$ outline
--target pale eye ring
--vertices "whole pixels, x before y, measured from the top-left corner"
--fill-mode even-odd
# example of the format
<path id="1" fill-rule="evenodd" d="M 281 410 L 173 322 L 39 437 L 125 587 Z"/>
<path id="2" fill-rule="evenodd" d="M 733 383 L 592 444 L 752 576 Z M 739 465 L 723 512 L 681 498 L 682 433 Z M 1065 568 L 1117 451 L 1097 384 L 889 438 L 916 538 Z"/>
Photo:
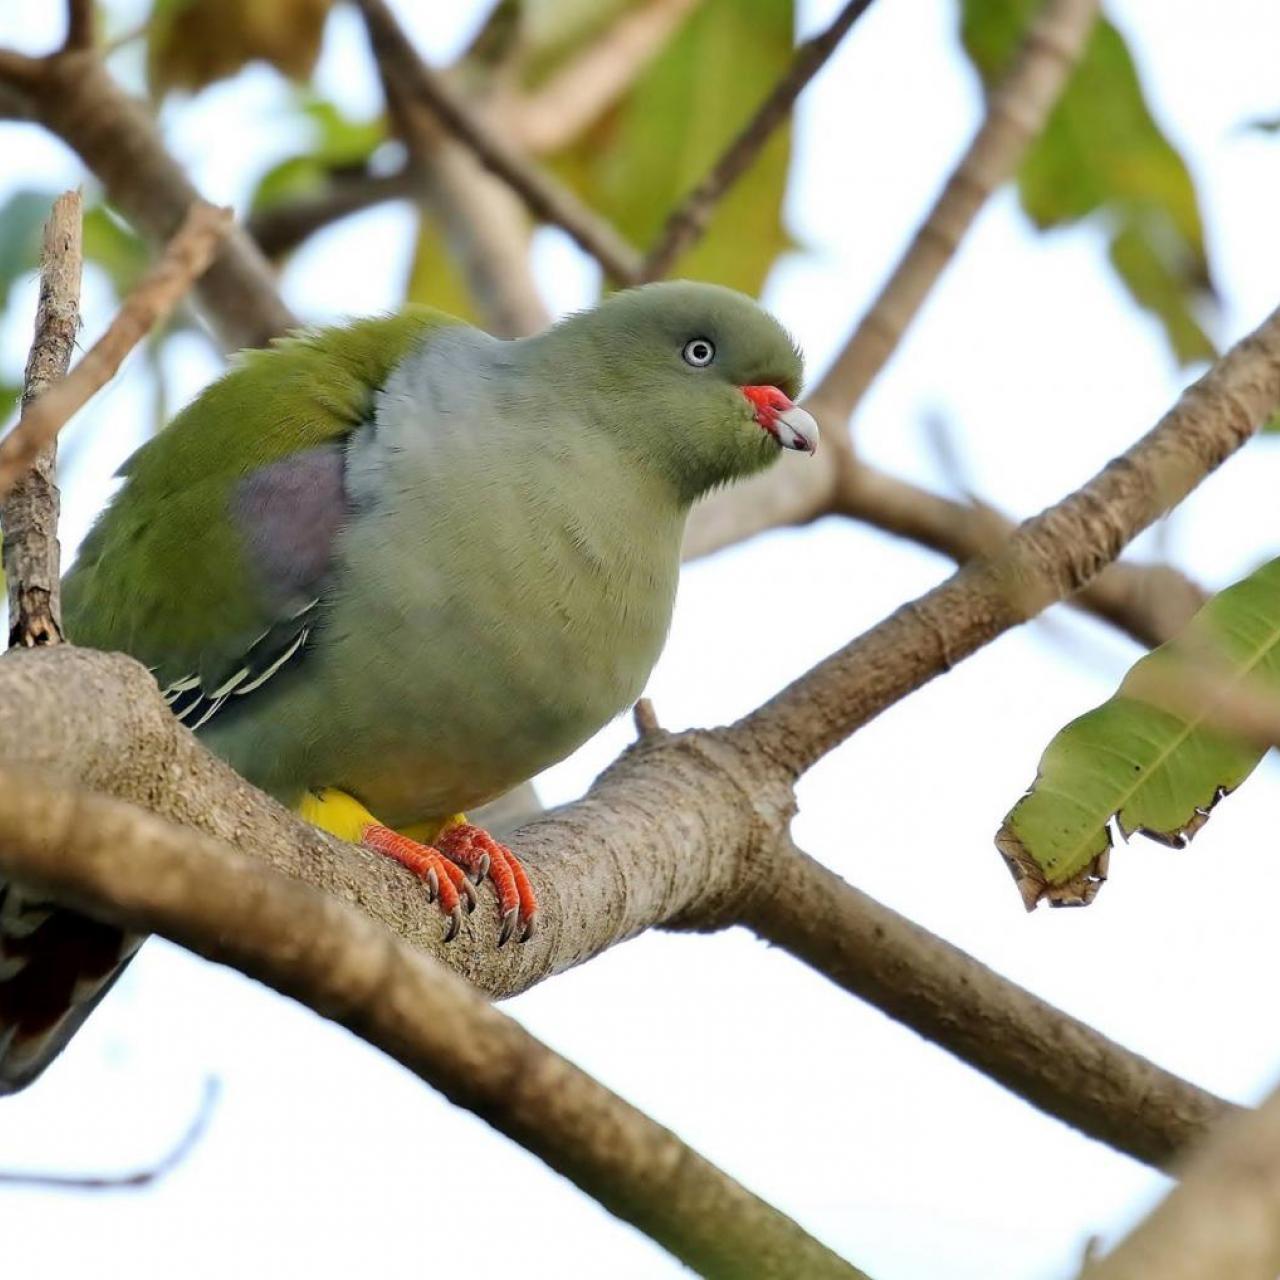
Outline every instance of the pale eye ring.
<path id="1" fill-rule="evenodd" d="M 696 368 L 707 367 L 715 359 L 715 347 L 711 340 L 704 337 L 695 337 L 686 342 L 682 351 L 682 356 L 686 363 Z"/>

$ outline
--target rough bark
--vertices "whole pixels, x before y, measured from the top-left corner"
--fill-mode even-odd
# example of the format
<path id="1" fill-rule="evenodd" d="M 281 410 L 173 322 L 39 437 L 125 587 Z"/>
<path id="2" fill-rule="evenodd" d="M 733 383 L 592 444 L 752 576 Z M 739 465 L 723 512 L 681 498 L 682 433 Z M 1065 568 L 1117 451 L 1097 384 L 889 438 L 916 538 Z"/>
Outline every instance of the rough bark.
<path id="1" fill-rule="evenodd" d="M 677 1137 L 556 1054 L 491 1005 L 466 982 L 335 897 L 272 871 L 220 842 L 174 826 L 127 804 L 0 771 L 0 868 L 22 882 L 127 929 L 159 931 L 212 960 L 231 964 L 349 1028 L 514 1140 L 701 1273 L 708 1276 L 858 1280 L 860 1272 L 682 1143 Z"/>
<path id="2" fill-rule="evenodd" d="M 61 641 L 60 550 L 57 534 L 60 499 L 56 479 L 56 443 L 52 440 L 30 453 L 27 469 L 7 495 L 0 495 L 0 526 L 4 533 L 3 560 L 9 606 L 9 646 L 32 647 Z M 79 300 L 82 265 L 80 192 L 75 191 L 59 196 L 44 227 L 40 284 L 33 340 L 26 364 L 22 405 L 24 413 L 66 375 L 79 327 Z"/>
<path id="3" fill-rule="evenodd" d="M 1162 1203 L 1108 1255 L 1085 1266 L 1079 1280 L 1274 1280 L 1280 1272 L 1280 1093 L 1275 1093 L 1256 1111 L 1242 1114 L 1223 1124 L 1180 1170 L 1181 1180 Z"/>

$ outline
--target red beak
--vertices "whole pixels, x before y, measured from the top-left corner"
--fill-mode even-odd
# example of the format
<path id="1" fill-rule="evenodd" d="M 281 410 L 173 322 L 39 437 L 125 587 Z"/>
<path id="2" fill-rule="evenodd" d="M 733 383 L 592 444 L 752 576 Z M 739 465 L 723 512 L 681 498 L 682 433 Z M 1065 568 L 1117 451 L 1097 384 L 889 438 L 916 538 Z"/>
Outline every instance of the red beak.
<path id="1" fill-rule="evenodd" d="M 752 406 L 756 422 L 773 436 L 780 446 L 787 449 L 803 451 L 811 454 L 815 452 L 819 441 L 819 429 L 817 423 L 809 413 L 798 406 L 775 385 L 750 385 L 739 388 Z"/>

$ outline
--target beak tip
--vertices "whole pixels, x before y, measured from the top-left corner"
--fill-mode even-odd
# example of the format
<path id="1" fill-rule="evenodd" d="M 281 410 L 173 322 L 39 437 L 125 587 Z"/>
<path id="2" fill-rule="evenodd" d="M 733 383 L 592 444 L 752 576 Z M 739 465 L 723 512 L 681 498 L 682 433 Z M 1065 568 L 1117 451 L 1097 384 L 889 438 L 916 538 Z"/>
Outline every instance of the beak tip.
<path id="1" fill-rule="evenodd" d="M 779 441 L 784 448 L 805 453 L 811 456 L 816 453 L 820 440 L 820 432 L 816 420 L 805 410 L 798 406 L 793 406 L 778 415 L 777 422 L 781 429 L 778 435 Z"/>

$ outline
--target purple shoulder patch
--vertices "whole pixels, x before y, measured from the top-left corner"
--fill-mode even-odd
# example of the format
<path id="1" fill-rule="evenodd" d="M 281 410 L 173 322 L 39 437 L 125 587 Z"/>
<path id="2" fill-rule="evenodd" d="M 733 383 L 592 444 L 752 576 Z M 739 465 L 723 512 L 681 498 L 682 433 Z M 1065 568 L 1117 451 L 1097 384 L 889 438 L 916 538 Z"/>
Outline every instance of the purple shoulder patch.
<path id="1" fill-rule="evenodd" d="M 334 540 L 349 510 L 344 486 L 342 445 L 333 445 L 307 450 L 257 469 L 238 483 L 232 494 L 231 512 L 245 540 L 248 557 L 271 605 L 283 609 L 297 608 L 316 595 L 330 565 Z"/>

